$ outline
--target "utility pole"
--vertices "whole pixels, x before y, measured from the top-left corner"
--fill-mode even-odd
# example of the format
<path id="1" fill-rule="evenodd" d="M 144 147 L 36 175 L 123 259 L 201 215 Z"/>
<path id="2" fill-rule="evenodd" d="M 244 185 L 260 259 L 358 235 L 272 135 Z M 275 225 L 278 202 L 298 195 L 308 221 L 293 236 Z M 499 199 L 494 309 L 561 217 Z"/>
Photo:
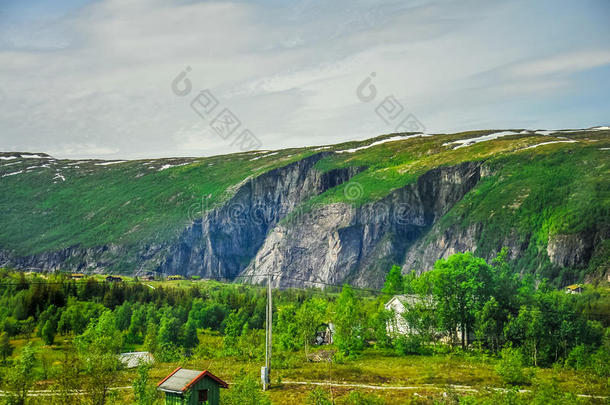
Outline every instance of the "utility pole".
<path id="1" fill-rule="evenodd" d="M 270 374 L 272 350 L 272 324 L 273 320 L 272 313 L 273 309 L 272 298 L 272 274 L 270 269 L 268 267 L 267 274 L 267 297 L 266 320 L 266 325 L 265 332 L 266 337 L 265 356 L 265 365 L 261 369 L 261 378 L 263 385 L 263 390 L 267 390 L 270 386 Z M 277 270 L 277 246 L 274 246 L 273 251 L 274 266 Z"/>
<path id="2" fill-rule="evenodd" d="M 263 388 L 265 391 L 269 385 L 270 387 L 270 373 L 272 350 L 272 311 L 273 307 L 272 302 L 272 298 L 271 273 L 267 273 L 267 299 L 266 322 L 266 348 L 265 365 L 263 373 L 262 371 L 263 384 Z"/>

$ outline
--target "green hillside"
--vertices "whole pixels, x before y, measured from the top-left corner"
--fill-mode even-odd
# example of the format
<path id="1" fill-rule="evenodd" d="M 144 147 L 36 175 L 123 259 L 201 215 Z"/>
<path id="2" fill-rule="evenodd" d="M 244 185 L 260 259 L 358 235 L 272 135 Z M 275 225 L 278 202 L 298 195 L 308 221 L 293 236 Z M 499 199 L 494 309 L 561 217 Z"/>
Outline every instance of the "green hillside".
<path id="1" fill-rule="evenodd" d="M 317 204 L 348 202 L 357 206 L 383 198 L 393 191 L 413 182 L 422 174 L 437 167 L 473 161 L 485 161 L 486 177 L 438 223 L 439 229 L 485 224 L 477 245 L 478 253 L 485 256 L 512 233 L 525 240 L 531 238 L 537 242 L 527 247 L 527 255 L 519 259 L 526 263 L 535 259 L 541 263 L 547 259 L 541 256 L 550 235 L 604 230 L 610 228 L 610 170 L 609 165 L 610 129 L 555 131 L 491 130 L 424 136 L 409 134 L 391 134 L 364 141 L 319 147 L 253 152 L 201 158 L 154 159 L 110 162 L 98 160 L 59 160 L 43 154 L 0 153 L 0 211 L 0 250 L 19 256 L 55 251 L 73 246 L 88 247 L 120 245 L 135 249 L 139 246 L 174 240 L 187 225 L 204 210 L 219 206 L 234 194 L 240 184 L 245 180 L 319 153 L 325 154 L 316 164 L 315 169 L 324 173 L 340 168 L 357 167 L 363 169 L 351 179 L 303 203 L 304 208 Z M 592 261 L 593 268 L 608 266 L 608 243 L 606 239 Z M 360 186 L 359 194 L 348 196 L 345 187 L 356 182 Z"/>

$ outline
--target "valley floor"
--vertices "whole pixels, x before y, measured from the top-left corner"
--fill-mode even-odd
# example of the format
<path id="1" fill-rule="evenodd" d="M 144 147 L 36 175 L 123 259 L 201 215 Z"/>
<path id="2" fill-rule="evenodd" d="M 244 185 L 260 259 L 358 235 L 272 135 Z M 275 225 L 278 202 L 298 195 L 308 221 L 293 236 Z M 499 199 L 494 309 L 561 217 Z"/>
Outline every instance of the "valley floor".
<path id="1" fill-rule="evenodd" d="M 272 388 L 267 392 L 273 404 L 287 404 L 310 403 L 312 390 L 321 390 L 337 404 L 353 404 L 348 402 L 349 394 L 356 391 L 366 397 L 370 404 L 441 403 L 457 403 L 465 400 L 469 403 L 508 403 L 510 394 L 520 397 L 527 403 L 540 392 L 544 394 L 566 399 L 554 403 L 571 403 L 569 397 L 585 404 L 607 403 L 610 392 L 610 381 L 591 374 L 557 367 L 527 369 L 533 383 L 518 387 L 504 384 L 494 369 L 497 359 L 479 354 L 451 354 L 396 356 L 389 352 L 370 348 L 354 359 L 348 359 L 341 363 L 315 362 L 307 361 L 303 352 L 278 352 L 276 368 L 272 370 Z M 231 384 L 241 372 L 258 377 L 263 360 L 258 359 L 206 356 L 167 363 L 158 361 L 150 371 L 151 382 L 156 383 L 178 367 L 202 370 L 207 369 Z M 134 397 L 131 385 L 136 377 L 136 370 L 121 371 L 114 385 L 113 404 L 134 404 Z M 54 394 L 49 389 L 51 381 L 40 381 L 30 394 L 35 403 Z M 59 358 L 63 345 L 59 342 L 52 350 L 42 345 L 41 349 L 48 349 L 53 357 Z M 210 345 L 221 344 L 221 337 L 209 336 L 201 337 Z M 17 347 L 24 343 L 15 341 Z"/>

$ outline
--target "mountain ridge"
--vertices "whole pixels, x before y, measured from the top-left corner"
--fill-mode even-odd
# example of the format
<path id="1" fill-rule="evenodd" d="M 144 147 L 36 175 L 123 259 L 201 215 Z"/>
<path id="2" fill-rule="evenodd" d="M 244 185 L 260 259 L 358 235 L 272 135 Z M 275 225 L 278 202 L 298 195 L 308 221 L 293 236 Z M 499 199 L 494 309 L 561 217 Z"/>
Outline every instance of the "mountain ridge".
<path id="1" fill-rule="evenodd" d="M 341 144 L 203 157 L 126 160 L 56 159 L 44 153 L 10 152 L 0 153 L 0 183 L 5 191 L 1 198 L 0 264 L 24 269 L 132 273 L 157 272 L 262 282 L 263 258 L 281 269 L 275 283 L 283 287 L 348 282 L 364 286 L 379 286 L 391 264 L 401 265 L 405 271 L 427 271 L 435 260 L 457 251 L 472 251 L 488 259 L 503 246 L 508 246 L 515 271 L 542 275 L 561 282 L 606 278 L 608 273 L 609 196 L 607 151 L 610 146 L 610 132 L 605 126 L 583 130 L 489 130 L 447 134 L 393 134 Z M 304 280 L 300 283 L 290 282 L 290 278 Z"/>

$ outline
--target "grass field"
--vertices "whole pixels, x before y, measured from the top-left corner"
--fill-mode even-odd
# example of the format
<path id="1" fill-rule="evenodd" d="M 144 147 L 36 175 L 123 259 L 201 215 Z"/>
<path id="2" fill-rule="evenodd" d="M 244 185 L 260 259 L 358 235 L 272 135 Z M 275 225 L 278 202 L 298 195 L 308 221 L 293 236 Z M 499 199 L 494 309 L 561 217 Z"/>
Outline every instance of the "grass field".
<path id="1" fill-rule="evenodd" d="M 272 402 L 278 404 L 305 403 L 310 392 L 315 389 L 326 390 L 340 404 L 353 390 L 381 398 L 385 404 L 451 402 L 453 397 L 468 396 L 478 398 L 493 395 L 493 389 L 510 389 L 495 372 L 496 359 L 485 355 L 456 353 L 451 354 L 395 356 L 391 353 L 370 348 L 364 351 L 361 356 L 341 363 L 316 362 L 306 361 L 303 351 L 278 353 L 277 358 L 282 360 L 272 371 L 272 387 L 268 392 Z M 170 363 L 156 363 L 151 371 L 151 382 L 159 381 L 177 367 L 210 371 L 230 383 L 242 372 L 258 377 L 264 359 L 248 359 L 211 356 L 197 356 Z M 610 397 L 610 381 L 587 373 L 557 368 L 534 368 L 526 370 L 534 380 L 555 381 L 562 392 L 594 396 L 578 398 L 583 403 L 606 403 L 604 399 L 595 396 Z M 39 347 L 39 358 L 51 367 L 61 360 L 64 340 L 59 338 L 52 348 L 44 346 L 37 337 L 32 339 Z M 200 340 L 208 346 L 207 353 L 219 353 L 222 349 L 222 337 L 212 333 L 200 334 Z M 119 373 L 115 387 L 129 387 L 136 376 L 135 370 L 124 370 Z M 116 391 L 114 404 L 132 404 L 133 394 L 131 389 L 124 388 Z M 18 355 L 24 344 L 24 339 L 12 341 L 16 348 L 14 355 Z M 33 389 L 47 389 L 52 380 L 47 379 L 38 383 Z M 139 346 L 125 347 L 127 350 L 141 350 Z M 534 391 L 534 386 L 527 385 L 520 388 Z M 373 386 L 377 388 L 359 387 L 353 385 Z M 407 389 L 394 389 L 390 387 L 410 387 Z M 323 347 L 316 350 L 327 350 L 331 347 Z"/>

